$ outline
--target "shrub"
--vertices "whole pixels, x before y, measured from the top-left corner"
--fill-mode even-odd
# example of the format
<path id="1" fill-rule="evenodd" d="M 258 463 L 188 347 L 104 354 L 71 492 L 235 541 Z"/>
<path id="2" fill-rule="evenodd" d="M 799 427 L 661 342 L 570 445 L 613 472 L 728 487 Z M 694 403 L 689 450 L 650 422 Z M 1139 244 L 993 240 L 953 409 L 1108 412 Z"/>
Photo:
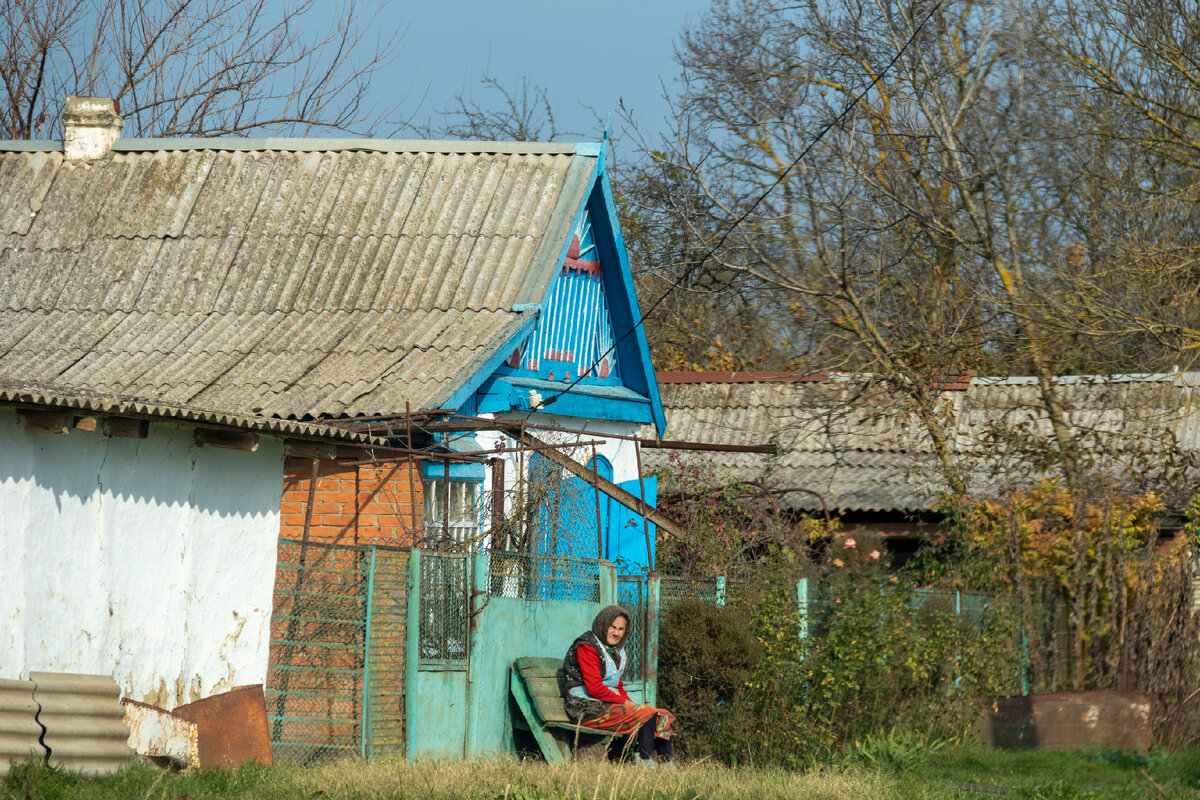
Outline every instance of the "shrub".
<path id="1" fill-rule="evenodd" d="M 676 748 L 681 756 L 694 758 L 712 755 L 724 713 L 728 711 L 735 697 L 744 687 L 758 659 L 761 647 L 755 638 L 750 615 L 740 607 L 723 607 L 699 600 L 684 600 L 671 607 L 665 616 L 661 631 L 658 686 L 661 703 L 676 715 L 678 738 Z"/>
<path id="2" fill-rule="evenodd" d="M 764 650 L 745 692 L 733 704 L 721 750 L 734 763 L 799 767 L 826 760 L 868 737 L 918 735 L 923 743 L 960 740 L 980 710 L 976 697 L 1008 693 L 1018 672 L 1019 652 L 1014 619 L 1001 608 L 969 619 L 917 596 L 883 568 L 877 547 L 848 538 L 835 538 L 819 586 L 818 601 L 810 611 L 807 638 L 800 638 L 801 622 L 790 585 L 783 584 L 766 594 L 755 610 L 755 633 Z"/>

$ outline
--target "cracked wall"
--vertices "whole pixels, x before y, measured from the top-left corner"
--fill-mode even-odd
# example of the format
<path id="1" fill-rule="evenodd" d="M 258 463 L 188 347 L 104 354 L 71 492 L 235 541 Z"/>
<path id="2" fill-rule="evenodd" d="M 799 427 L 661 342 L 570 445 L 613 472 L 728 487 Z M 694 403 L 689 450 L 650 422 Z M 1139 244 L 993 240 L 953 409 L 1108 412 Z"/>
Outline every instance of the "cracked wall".
<path id="1" fill-rule="evenodd" d="M 283 468 L 282 442 L 264 436 L 255 452 L 196 446 L 191 427 L 153 423 L 146 439 L 105 437 L 100 431 L 73 430 L 67 435 L 27 433 L 15 411 L 0 408 L 0 560 L 8 573 L 0 585 L 0 678 L 24 678 L 32 670 L 112 674 L 126 697 L 170 709 L 239 685 L 265 683 Z"/>

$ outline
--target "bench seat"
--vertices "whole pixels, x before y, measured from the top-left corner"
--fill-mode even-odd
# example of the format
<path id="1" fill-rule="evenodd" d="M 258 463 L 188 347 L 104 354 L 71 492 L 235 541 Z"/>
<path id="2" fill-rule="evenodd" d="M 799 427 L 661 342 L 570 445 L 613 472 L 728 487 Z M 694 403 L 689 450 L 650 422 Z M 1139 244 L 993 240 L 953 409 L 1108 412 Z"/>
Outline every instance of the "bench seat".
<path id="1" fill-rule="evenodd" d="M 521 713 L 521 718 L 514 718 L 514 727 L 531 731 L 547 763 L 556 763 L 570 760 L 572 756 L 601 759 L 606 757 L 608 741 L 618 734 L 575 724 L 567 716 L 565 710 L 561 659 L 538 657 L 521 657 L 513 662 L 510 675 L 510 691 Z"/>

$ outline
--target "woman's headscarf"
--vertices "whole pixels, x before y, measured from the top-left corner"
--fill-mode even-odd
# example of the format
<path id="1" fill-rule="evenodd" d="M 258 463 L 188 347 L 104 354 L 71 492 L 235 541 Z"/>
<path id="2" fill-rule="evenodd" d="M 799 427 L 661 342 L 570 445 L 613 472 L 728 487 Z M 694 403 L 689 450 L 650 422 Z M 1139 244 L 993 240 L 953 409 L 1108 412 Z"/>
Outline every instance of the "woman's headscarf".
<path id="1" fill-rule="evenodd" d="M 617 618 L 624 617 L 627 622 L 626 630 L 620 642 L 611 647 L 620 647 L 628 635 L 631 616 L 624 608 L 618 605 L 611 605 L 604 608 L 598 613 L 593 621 L 591 628 L 592 633 L 607 647 L 607 632 Z"/>

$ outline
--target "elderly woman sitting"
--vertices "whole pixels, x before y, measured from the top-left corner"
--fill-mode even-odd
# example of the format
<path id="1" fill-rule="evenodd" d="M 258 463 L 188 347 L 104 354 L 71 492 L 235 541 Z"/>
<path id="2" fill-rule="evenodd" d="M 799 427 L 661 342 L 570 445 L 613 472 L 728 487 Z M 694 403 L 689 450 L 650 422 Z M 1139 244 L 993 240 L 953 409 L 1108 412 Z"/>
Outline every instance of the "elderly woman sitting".
<path id="1" fill-rule="evenodd" d="M 569 648 L 564 661 L 566 692 L 564 703 L 568 716 L 580 725 L 614 732 L 626 736 L 637 735 L 639 762 L 653 768 L 655 755 L 662 761 L 670 761 L 673 753 L 671 739 L 674 716 L 666 710 L 632 701 L 624 688 L 622 677 L 627 662 L 623 643 L 629 630 L 630 614 L 620 606 L 607 606 L 595 617 L 590 630 L 577 637 Z"/>

